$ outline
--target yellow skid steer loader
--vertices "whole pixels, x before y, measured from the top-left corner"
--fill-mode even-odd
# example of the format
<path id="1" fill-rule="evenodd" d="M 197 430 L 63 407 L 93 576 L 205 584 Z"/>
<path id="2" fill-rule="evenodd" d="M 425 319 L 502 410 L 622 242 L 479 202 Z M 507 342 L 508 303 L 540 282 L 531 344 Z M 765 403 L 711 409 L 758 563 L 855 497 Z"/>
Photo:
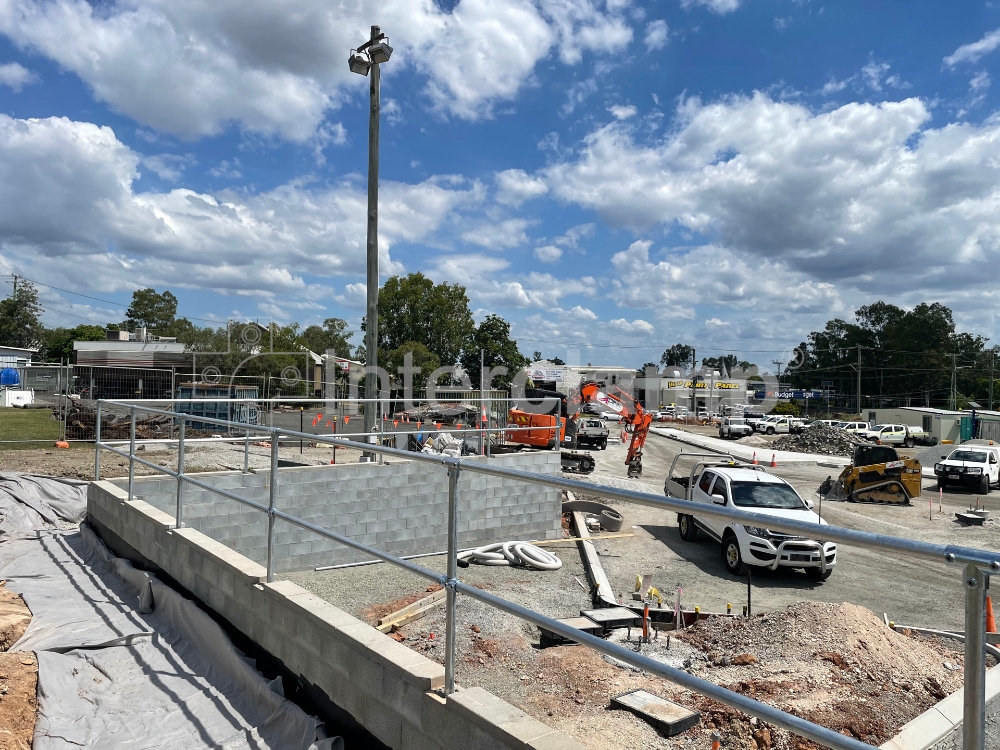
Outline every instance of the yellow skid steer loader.
<path id="1" fill-rule="evenodd" d="M 852 502 L 909 504 L 912 499 L 921 496 L 922 474 L 919 459 L 900 459 L 895 449 L 889 446 L 871 445 L 858 445 L 855 450 L 851 464 L 845 468 L 836 481 L 829 476 L 817 490 L 822 499 Z"/>

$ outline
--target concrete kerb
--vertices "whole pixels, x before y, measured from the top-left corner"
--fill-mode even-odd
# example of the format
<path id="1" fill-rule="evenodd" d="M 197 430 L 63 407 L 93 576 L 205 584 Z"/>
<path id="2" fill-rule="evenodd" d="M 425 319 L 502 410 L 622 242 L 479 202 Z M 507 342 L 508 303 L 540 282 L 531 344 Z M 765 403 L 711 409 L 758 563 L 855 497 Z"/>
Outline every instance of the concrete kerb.
<path id="1" fill-rule="evenodd" d="M 126 502 L 126 491 L 109 482 L 94 482 L 88 488 L 88 512 L 113 538 L 104 540 L 112 549 L 125 543 L 187 589 L 296 674 L 326 694 L 327 698 L 394 750 L 441 750 L 445 748 L 476 747 L 486 750 L 512 748 L 540 750 L 583 750 L 583 746 L 482 689 L 472 688 L 454 694 L 447 700 L 433 692 L 444 685 L 444 668 L 289 581 L 266 582 L 265 568 L 193 528 L 173 529 L 173 517 L 143 501 Z"/>
<path id="2" fill-rule="evenodd" d="M 702 449 L 723 454 L 729 454 L 741 460 L 751 461 L 756 451 L 759 463 L 766 464 L 774 453 L 777 463 L 821 463 L 826 466 L 842 468 L 849 464 L 850 460 L 844 457 L 773 450 L 766 448 L 754 448 L 731 441 L 697 435 L 671 428 L 651 427 L 650 432 L 654 434 Z"/>
<path id="3" fill-rule="evenodd" d="M 882 750 L 927 750 L 960 730 L 963 722 L 964 689 L 960 689 L 906 724 L 897 735 L 882 745 Z M 1000 705 L 996 705 L 991 708 L 990 704 L 1000 702 L 1000 666 L 995 666 L 986 672 L 986 693 L 987 713 L 1000 712 Z"/>

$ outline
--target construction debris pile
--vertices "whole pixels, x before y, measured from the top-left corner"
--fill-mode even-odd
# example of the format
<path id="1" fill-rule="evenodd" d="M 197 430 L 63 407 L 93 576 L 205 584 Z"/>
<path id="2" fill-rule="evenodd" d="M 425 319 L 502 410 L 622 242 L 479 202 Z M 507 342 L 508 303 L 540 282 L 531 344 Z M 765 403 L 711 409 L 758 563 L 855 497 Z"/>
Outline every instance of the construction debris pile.
<path id="1" fill-rule="evenodd" d="M 78 402 L 70 402 L 69 410 L 66 417 L 66 437 L 71 440 L 75 439 L 94 440 L 96 431 L 96 409 Z M 138 415 L 136 421 L 136 438 L 141 440 L 168 438 L 172 436 L 172 418 L 159 415 Z M 101 415 L 101 440 L 123 440 L 130 438 L 130 425 L 131 419 L 129 414 L 115 414 L 105 410 Z M 192 438 L 212 436 L 212 431 L 188 429 L 185 436 Z"/>
<path id="2" fill-rule="evenodd" d="M 478 412 L 475 406 L 459 404 L 439 404 L 435 406 L 423 405 L 408 410 L 395 413 L 394 417 L 422 423 L 443 423 L 453 425 L 461 422 L 470 423 L 478 419 Z"/>
<path id="3" fill-rule="evenodd" d="M 420 452 L 457 457 L 461 457 L 462 442 L 447 432 L 442 432 L 426 440 Z"/>
<path id="4" fill-rule="evenodd" d="M 802 433 L 793 435 L 786 435 L 770 444 L 776 450 L 852 457 L 856 445 L 868 443 L 853 433 L 821 423 L 814 423 L 805 429 Z"/>
<path id="5" fill-rule="evenodd" d="M 702 651 L 701 659 L 693 660 L 692 672 L 726 687 L 876 746 L 888 741 L 905 724 L 963 685 L 961 645 L 892 630 L 876 614 L 858 605 L 800 602 L 781 612 L 764 614 L 748 619 L 709 618 L 673 635 Z M 784 730 L 746 722 L 746 717 L 705 697 L 695 699 L 706 727 L 722 731 L 724 747 L 744 747 L 748 750 L 795 749 L 801 742 Z"/>

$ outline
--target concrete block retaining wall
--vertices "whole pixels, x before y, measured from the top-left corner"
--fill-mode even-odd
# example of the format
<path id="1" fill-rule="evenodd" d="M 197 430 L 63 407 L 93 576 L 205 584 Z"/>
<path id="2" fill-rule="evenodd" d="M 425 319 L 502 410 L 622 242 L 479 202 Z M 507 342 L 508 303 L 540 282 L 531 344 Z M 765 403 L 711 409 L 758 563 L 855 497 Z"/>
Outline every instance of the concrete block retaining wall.
<path id="1" fill-rule="evenodd" d="M 369 463 L 279 469 L 276 508 L 395 555 L 410 555 L 447 549 L 448 475 L 444 466 L 412 461 L 395 461 L 385 464 Z M 461 548 L 514 539 L 549 539 L 561 536 L 561 492 L 557 489 L 465 472 L 459 477 L 458 538 Z M 183 525 L 200 531 L 260 564 L 266 563 L 267 518 L 262 512 L 186 483 L 183 494 Z M 365 557 L 361 553 L 279 520 L 275 532 L 274 570 L 285 572 L 358 561 Z M 197 474 L 197 479 L 266 505 L 270 490 L 268 473 L 214 472 Z M 170 477 L 142 477 L 134 480 L 135 497 L 174 517 L 176 509 L 176 481 Z M 551 475 L 561 472 L 558 452 L 535 452 L 489 458 L 493 464 Z M 123 489 L 128 480 L 110 480 Z M 465 460 L 473 462 L 487 459 L 473 457 Z"/>
<path id="2" fill-rule="evenodd" d="M 583 746 L 480 688 L 469 688 L 446 698 L 435 692 L 443 686 L 444 668 L 289 581 L 266 583 L 265 568 L 194 528 L 172 529 L 174 518 L 145 501 L 126 502 L 127 492 L 109 481 L 91 483 L 88 492 L 88 516 L 111 549 L 126 557 L 141 556 L 159 568 L 331 701 L 393 750 L 584 750 Z"/>

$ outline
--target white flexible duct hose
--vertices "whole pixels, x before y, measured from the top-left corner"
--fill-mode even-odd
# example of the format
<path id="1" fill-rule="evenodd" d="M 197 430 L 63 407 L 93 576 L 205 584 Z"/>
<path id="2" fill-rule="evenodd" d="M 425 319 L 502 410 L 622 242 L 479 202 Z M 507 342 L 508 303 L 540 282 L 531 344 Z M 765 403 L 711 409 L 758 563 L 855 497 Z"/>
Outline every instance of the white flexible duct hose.
<path id="1" fill-rule="evenodd" d="M 562 567 L 562 561 L 554 554 L 527 542 L 521 541 L 511 541 L 502 543 L 495 543 L 457 554 L 458 559 L 485 565 L 504 565 L 521 566 L 543 570 L 557 570 Z"/>

